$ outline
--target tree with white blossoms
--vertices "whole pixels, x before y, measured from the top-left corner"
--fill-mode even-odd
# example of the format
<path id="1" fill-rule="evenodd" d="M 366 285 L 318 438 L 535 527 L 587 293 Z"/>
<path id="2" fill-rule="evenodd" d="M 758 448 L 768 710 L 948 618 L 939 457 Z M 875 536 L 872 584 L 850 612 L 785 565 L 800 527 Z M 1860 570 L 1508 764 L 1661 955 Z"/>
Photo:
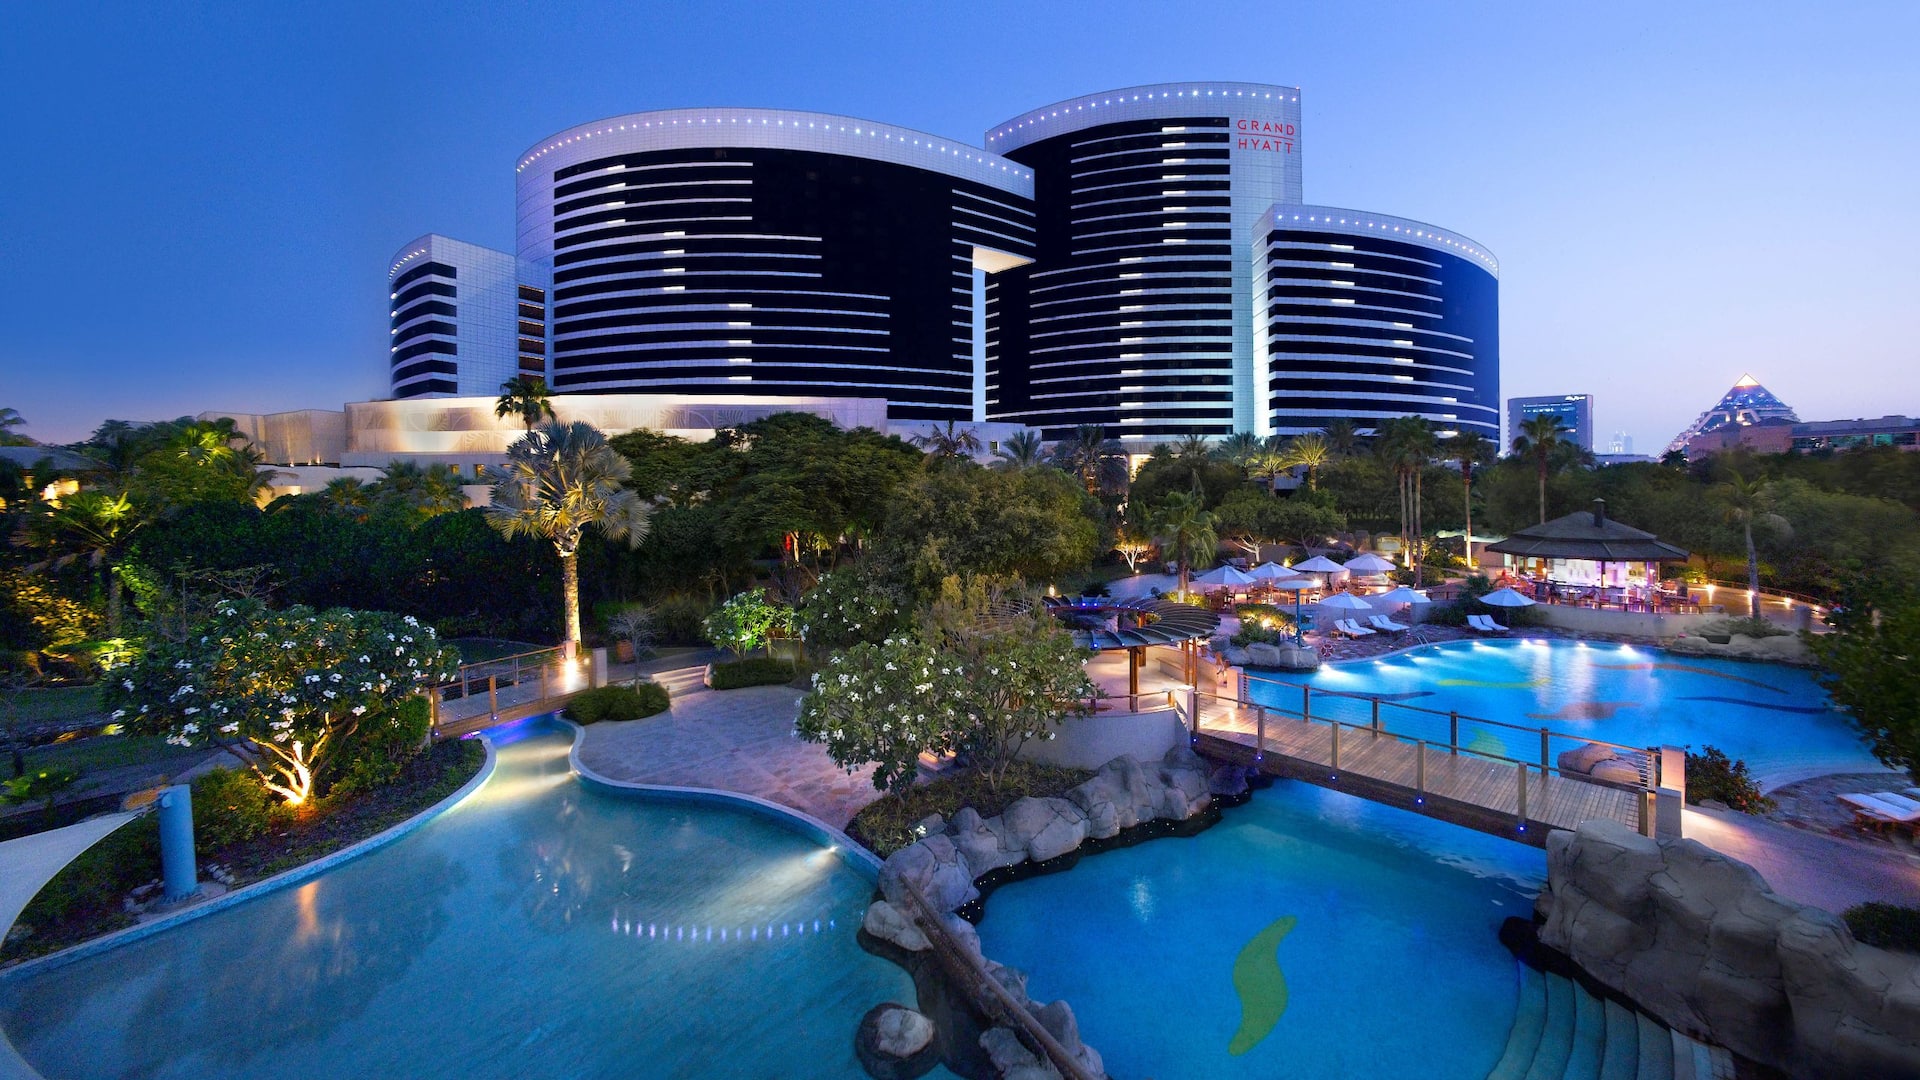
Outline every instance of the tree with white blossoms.
<path id="1" fill-rule="evenodd" d="M 157 641 L 107 689 L 112 718 L 140 731 L 163 734 L 176 746 L 211 745 L 226 749 L 256 774 L 266 788 L 294 807 L 311 799 L 316 768 L 362 723 L 410 695 L 451 679 L 458 665 L 458 653 L 411 616 L 338 608 L 319 612 L 304 606 L 272 611 L 257 600 L 226 600 L 215 605 L 207 619 L 179 642 Z"/>
<path id="2" fill-rule="evenodd" d="M 824 743 L 833 761 L 850 771 L 875 762 L 874 787 L 898 793 L 911 786 L 920 753 L 964 752 L 996 792 L 1008 765 L 1026 741 L 1052 739 L 1059 719 L 1086 713 L 1096 690 L 1083 669 L 1088 653 L 1030 597 L 1004 593 L 986 584 L 948 578 L 939 599 L 922 614 L 917 631 L 847 649 L 814 676 L 812 691 L 803 699 L 796 731 L 804 739 Z"/>

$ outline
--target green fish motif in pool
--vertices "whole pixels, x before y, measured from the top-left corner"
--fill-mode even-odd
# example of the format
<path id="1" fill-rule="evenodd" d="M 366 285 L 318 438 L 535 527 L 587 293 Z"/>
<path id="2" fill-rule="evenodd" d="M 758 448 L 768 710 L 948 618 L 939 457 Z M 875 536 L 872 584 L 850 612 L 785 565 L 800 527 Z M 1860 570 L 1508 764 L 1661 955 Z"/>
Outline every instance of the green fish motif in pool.
<path id="1" fill-rule="evenodd" d="M 1240 999 L 1242 1016 L 1241 1023 L 1228 1048 L 1230 1054 L 1236 1056 L 1246 1053 L 1270 1034 L 1287 1007 L 1289 996 L 1287 985 L 1277 960 L 1277 947 L 1298 921 L 1290 915 L 1278 919 L 1258 933 L 1238 954 L 1232 969 L 1232 981 Z"/>

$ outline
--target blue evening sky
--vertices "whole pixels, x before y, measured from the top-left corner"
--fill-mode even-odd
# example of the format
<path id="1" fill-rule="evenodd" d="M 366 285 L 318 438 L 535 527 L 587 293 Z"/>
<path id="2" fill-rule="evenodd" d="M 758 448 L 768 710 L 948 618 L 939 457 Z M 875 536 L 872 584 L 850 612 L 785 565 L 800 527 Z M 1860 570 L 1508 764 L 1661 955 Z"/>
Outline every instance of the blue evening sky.
<path id="1" fill-rule="evenodd" d="M 1301 85 L 1307 199 L 1422 219 L 1479 239 L 1502 259 L 1503 394 L 1593 392 L 1598 429 L 1632 433 L 1637 451 L 1653 452 L 1748 370 L 1810 420 L 1920 411 L 1920 208 L 1918 4 L 1639 3 L 887 3 L 110 5 L 19 0 L 0 5 L 0 127 L 10 159 L 0 173 L 0 405 L 19 409 L 42 441 L 79 439 L 106 417 L 157 418 L 210 409 L 332 408 L 385 393 L 385 263 L 403 242 L 428 230 L 511 250 L 515 155 L 547 134 L 596 117 L 669 106 L 767 105 L 847 113 L 977 142 L 988 125 L 1065 96 L 1160 80 L 1237 79 Z"/>

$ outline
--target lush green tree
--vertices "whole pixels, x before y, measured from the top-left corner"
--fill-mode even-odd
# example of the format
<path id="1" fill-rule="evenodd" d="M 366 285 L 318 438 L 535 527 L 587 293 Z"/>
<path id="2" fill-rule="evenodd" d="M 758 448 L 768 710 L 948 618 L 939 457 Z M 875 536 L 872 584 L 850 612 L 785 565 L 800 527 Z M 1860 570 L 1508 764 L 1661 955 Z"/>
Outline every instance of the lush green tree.
<path id="1" fill-rule="evenodd" d="M 1024 431 L 1015 433 L 1005 440 L 995 454 L 998 459 L 997 465 L 1004 468 L 1023 469 L 1039 467 L 1043 462 L 1044 445 L 1038 432 Z"/>
<path id="2" fill-rule="evenodd" d="M 1137 572 L 1140 561 L 1151 556 L 1157 547 L 1149 518 L 1136 504 L 1130 502 L 1118 523 L 1115 532 L 1114 549 L 1122 556 L 1130 572 Z"/>
<path id="3" fill-rule="evenodd" d="M 538 537 L 552 543 L 561 565 L 566 642 L 576 651 L 582 640 L 579 600 L 578 554 L 582 536 L 590 528 L 611 539 L 625 539 L 634 547 L 647 535 L 650 507 L 622 485 L 632 470 L 627 460 L 609 446 L 604 435 L 588 424 L 577 422 L 538 426 L 510 447 L 503 478 L 494 485 L 486 519 L 506 537 Z"/>
<path id="4" fill-rule="evenodd" d="M 356 478 L 343 476 L 329 481 L 317 495 L 328 508 L 363 521 L 372 511 L 375 501 L 375 495 L 369 485 Z"/>
<path id="5" fill-rule="evenodd" d="M 1774 512 L 1774 495 L 1771 483 L 1763 479 L 1748 480 L 1736 472 L 1714 490 L 1722 507 L 1725 520 L 1741 529 L 1747 557 L 1750 617 L 1760 618 L 1759 575 L 1759 562 L 1754 536 L 1755 528 L 1778 534 L 1790 532 L 1790 526 L 1785 518 Z"/>
<path id="6" fill-rule="evenodd" d="M 552 396 L 544 378 L 525 375 L 517 375 L 500 384 L 500 393 L 495 406 L 495 417 L 518 416 L 529 433 L 540 422 L 554 422 L 557 418 L 551 402 Z"/>
<path id="7" fill-rule="evenodd" d="M 776 636 L 788 636 L 794 628 L 795 614 L 793 609 L 770 599 L 765 589 L 756 589 L 733 596 L 707 617 L 704 627 L 708 639 L 716 645 L 729 650 L 738 658 L 768 645 Z"/>
<path id="8" fill-rule="evenodd" d="M 1446 441 L 1444 449 L 1445 456 L 1459 464 L 1463 491 L 1462 505 L 1465 525 L 1464 536 L 1464 554 L 1469 571 L 1475 567 L 1472 543 L 1472 512 L 1473 484 L 1476 471 L 1480 466 L 1492 463 L 1497 457 L 1496 448 L 1491 440 L 1476 432 L 1462 430 Z"/>
<path id="9" fill-rule="evenodd" d="M 1877 604 L 1859 600 L 1834 611 L 1834 633 L 1806 636 L 1810 646 L 1824 668 L 1819 678 L 1834 702 L 1846 711 L 1880 761 L 1904 772 L 1920 784 L 1920 678 L 1915 678 L 1914 658 L 1920 655 L 1920 598 L 1910 591 Z"/>
<path id="10" fill-rule="evenodd" d="M 956 421 L 948 419 L 943 426 L 937 426 L 908 440 L 938 462 L 962 459 L 970 460 L 981 452 L 983 444 L 974 428 L 959 428 Z"/>
<path id="11" fill-rule="evenodd" d="M 1246 484 L 1238 469 L 1204 454 L 1189 453 L 1182 457 L 1172 445 L 1162 444 L 1154 449 L 1135 475 L 1129 489 L 1128 500 L 1150 506 L 1158 506 L 1169 493 L 1199 491 L 1206 506 L 1216 505 L 1230 493 Z"/>
<path id="12" fill-rule="evenodd" d="M 275 612 L 258 601 L 217 602 L 208 619 L 177 640 L 158 639 L 108 687 L 104 703 L 113 718 L 181 745 L 213 745 L 228 750 L 287 804 L 299 806 L 312 797 L 315 769 L 365 718 L 395 707 L 402 699 L 453 677 L 458 655 L 413 617 L 338 608 L 320 612 L 302 606 Z"/>
<path id="13" fill-rule="evenodd" d="M 1212 452 L 1217 459 L 1238 469 L 1243 479 L 1249 478 L 1259 463 L 1265 442 L 1251 432 L 1236 432 L 1213 447 Z"/>
<path id="14" fill-rule="evenodd" d="M 913 785 L 921 753 L 951 753 L 959 698 L 964 688 L 964 676 L 930 645 L 904 633 L 877 643 L 861 642 L 834 656 L 812 677 L 812 688 L 802 699 L 795 731 L 802 739 L 823 744 L 830 758 L 850 774 L 870 763 L 874 765 L 872 779 L 875 789 L 901 794 Z"/>
<path id="15" fill-rule="evenodd" d="M 466 509 L 467 502 L 461 477 L 455 469 L 446 463 L 434 463 L 425 467 L 413 461 L 394 460 L 385 467 L 381 477 L 369 486 L 369 493 L 375 503 L 382 503 L 402 508 L 424 518 Z"/>
<path id="16" fill-rule="evenodd" d="M 118 637 L 124 628 L 121 569 L 127 546 L 134 536 L 147 522 L 127 495 L 85 489 L 46 506 L 26 520 L 15 542 L 47 551 L 52 557 L 37 567 L 61 567 L 82 559 L 100 575 L 105 592 L 108 631 Z"/>
<path id="17" fill-rule="evenodd" d="M 1415 584 L 1423 583 L 1424 578 L 1423 480 L 1429 462 L 1436 452 L 1436 436 L 1425 417 L 1405 416 L 1384 420 L 1374 443 L 1375 453 L 1393 469 L 1399 480 L 1402 509 L 1401 537 L 1415 554 Z"/>
<path id="18" fill-rule="evenodd" d="M 876 540 L 877 554 L 899 568 L 911 596 L 926 597 L 949 575 L 1017 576 L 1030 581 L 1048 581 L 1088 566 L 1105 546 L 1096 506 L 1073 479 L 1056 470 L 998 471 L 970 465 L 927 470 L 898 487 L 888 517 Z"/>
<path id="19" fill-rule="evenodd" d="M 1540 414 L 1522 422 L 1513 439 L 1512 450 L 1517 456 L 1533 458 L 1537 471 L 1539 507 L 1539 522 L 1544 523 L 1547 519 L 1547 483 L 1550 459 L 1555 448 L 1564 443 L 1561 417 L 1553 414 Z"/>
<path id="20" fill-rule="evenodd" d="M 1126 490 L 1129 478 L 1126 455 L 1120 443 L 1108 438 L 1103 428 L 1096 425 L 1080 425 L 1071 438 L 1056 444 L 1053 453 L 1054 463 L 1069 473 L 1079 478 L 1089 495 L 1117 494 Z"/>
<path id="21" fill-rule="evenodd" d="M 1309 433 L 1294 437 L 1286 444 L 1285 457 L 1289 467 L 1306 467 L 1309 491 L 1317 490 L 1318 470 L 1334 457 L 1332 447 L 1324 435 Z"/>
<path id="22" fill-rule="evenodd" d="M 1352 420 L 1344 418 L 1334 418 L 1328 422 L 1321 432 L 1326 440 L 1332 457 L 1337 458 L 1353 455 L 1360 450 L 1362 440 Z"/>
<path id="23" fill-rule="evenodd" d="M 1247 552 L 1249 559 L 1257 560 L 1262 547 L 1268 545 L 1315 546 L 1347 527 L 1344 516 L 1331 507 L 1302 496 L 1280 499 L 1259 495 L 1256 491 L 1244 490 L 1227 497 L 1214 512 L 1217 535 Z"/>
<path id="24" fill-rule="evenodd" d="M 861 643 L 878 644 L 902 628 L 905 614 L 909 611 L 908 598 L 892 573 L 878 559 L 868 558 L 845 564 L 822 576 L 816 586 L 805 594 L 797 610 L 797 624 L 810 650 L 843 650 Z"/>
<path id="25" fill-rule="evenodd" d="M 1179 562 L 1178 590 L 1183 595 L 1189 592 L 1191 570 L 1195 565 L 1204 566 L 1210 564 L 1217 554 L 1218 544 L 1214 515 L 1206 510 L 1202 495 L 1189 492 L 1173 492 L 1164 497 L 1153 515 L 1153 533 L 1162 550 Z"/>

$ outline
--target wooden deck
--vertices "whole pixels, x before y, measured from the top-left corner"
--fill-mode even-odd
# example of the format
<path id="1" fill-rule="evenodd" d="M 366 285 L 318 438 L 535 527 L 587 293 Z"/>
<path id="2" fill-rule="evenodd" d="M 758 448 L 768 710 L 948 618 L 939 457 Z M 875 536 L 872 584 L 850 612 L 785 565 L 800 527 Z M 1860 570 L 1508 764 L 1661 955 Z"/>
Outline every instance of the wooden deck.
<path id="1" fill-rule="evenodd" d="M 1643 832 L 1648 826 L 1644 792 L 1540 770 L 1539 766 L 1451 750 L 1447 745 L 1412 741 L 1365 726 L 1302 720 L 1268 709 L 1233 707 L 1216 699 L 1203 705 L 1195 748 L 1209 757 L 1257 768 L 1272 775 L 1305 781 L 1540 846 L 1550 828 L 1572 828 L 1586 820 L 1609 819 Z"/>

